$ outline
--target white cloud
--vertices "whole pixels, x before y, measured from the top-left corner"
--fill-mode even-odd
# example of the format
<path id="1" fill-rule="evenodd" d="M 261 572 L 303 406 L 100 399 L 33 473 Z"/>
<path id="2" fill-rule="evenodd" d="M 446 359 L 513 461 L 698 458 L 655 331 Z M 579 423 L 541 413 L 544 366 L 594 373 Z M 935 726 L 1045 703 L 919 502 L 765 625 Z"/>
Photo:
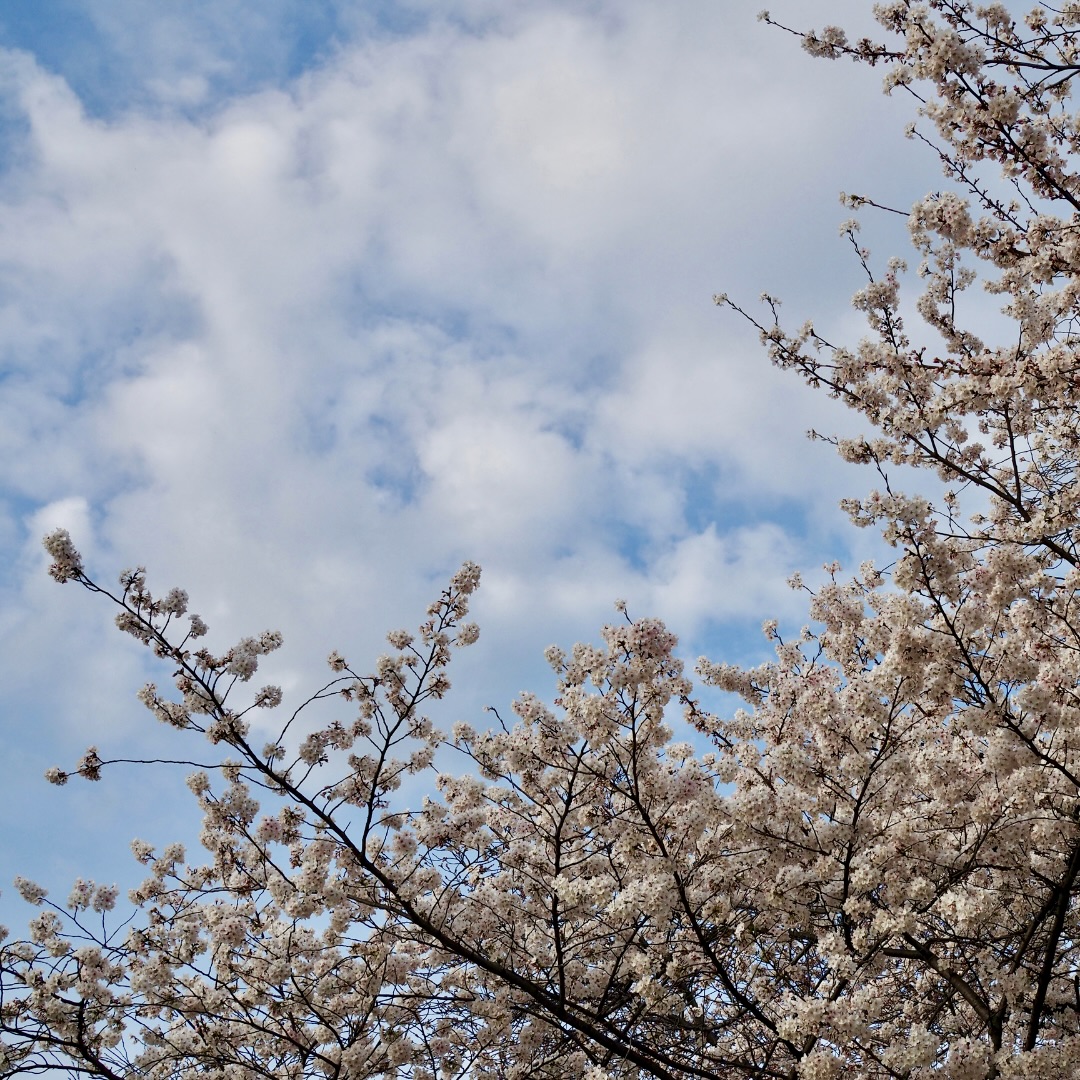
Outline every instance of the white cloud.
<path id="1" fill-rule="evenodd" d="M 215 542 L 242 545 L 252 515 L 334 502 L 345 463 L 353 474 L 352 506 L 386 516 L 385 534 L 395 533 L 394 467 L 433 535 L 489 548 L 497 537 L 527 537 L 531 559 L 563 548 L 620 514 L 674 540 L 686 528 L 665 460 L 715 461 L 765 495 L 797 496 L 809 481 L 805 449 L 788 437 L 796 390 L 722 342 L 728 328 L 708 304 L 707 287 L 739 261 L 758 260 L 764 241 L 733 253 L 732 230 L 772 213 L 781 225 L 801 207 L 765 207 L 749 197 L 755 185 L 768 190 L 792 153 L 813 162 L 824 105 L 792 88 L 741 48 L 752 32 L 694 8 L 694 20 L 667 20 L 637 8 L 617 24 L 556 8 L 515 15 L 508 30 L 479 37 L 440 23 L 415 38 L 367 41 L 296 84 L 227 102 L 205 123 L 131 115 L 106 124 L 87 119 L 64 84 L 21 60 L 18 79 L 32 127 L 32 159 L 8 189 L 7 264 L 27 281 L 8 310 L 11 339 L 24 347 L 40 415 L 34 431 L 62 449 L 71 435 L 85 460 L 46 459 L 36 481 L 47 491 L 68 484 L 106 509 L 104 533 L 121 546 L 159 547 L 161 531 L 183 538 L 189 520 L 214 521 Z M 755 113 L 700 104 L 729 100 L 754 79 L 760 84 Z M 286 520 L 273 525 L 277 536 L 300 532 Z M 342 542 L 330 528 L 325 555 Z"/>
<path id="2" fill-rule="evenodd" d="M 6 581 L 4 648 L 19 660 L 27 686 L 53 679 L 55 651 L 79 653 L 75 684 L 94 687 L 94 732 L 108 734 L 111 701 L 129 702 L 142 662 L 101 632 L 108 613 L 44 579 L 35 549 L 46 511 L 65 514 L 102 575 L 146 561 L 154 585 L 185 585 L 223 644 L 270 624 L 283 627 L 288 646 L 273 670 L 287 686 L 312 685 L 331 646 L 364 663 L 389 627 L 413 623 L 460 560 L 474 557 L 487 568 L 476 610 L 486 631 L 460 680 L 462 709 L 508 696 L 531 681 L 543 645 L 592 635 L 621 595 L 638 615 L 661 613 L 693 643 L 720 623 L 791 611 L 784 578 L 835 540 L 835 499 L 853 480 L 823 447 L 807 447 L 801 432 L 833 423 L 829 405 L 769 369 L 752 336 L 710 304 L 713 291 L 791 290 L 838 319 L 853 279 L 835 235 L 834 197 L 881 114 L 861 72 L 812 63 L 746 12 L 693 0 L 672 6 L 453 3 L 412 32 L 358 35 L 300 78 L 215 100 L 228 60 L 197 27 L 180 28 L 170 54 L 168 19 L 154 24 L 146 55 L 165 57 L 155 94 L 201 105 L 195 119 L 157 107 L 88 118 L 70 87 L 23 55 L 10 55 L 5 85 L 30 128 L 0 187 L 0 325 L 7 376 L 0 399 L 0 480 L 23 529 Z M 53 733 L 74 725 L 78 694 L 49 685 L 41 721 Z M 136 46 L 102 15 L 104 31 L 129 55 Z M 906 175 L 885 150 L 875 168 Z"/>
<path id="3" fill-rule="evenodd" d="M 43 535 L 56 529 L 63 529 L 92 541 L 92 534 L 90 524 L 90 511 L 86 499 L 77 496 L 58 500 L 44 506 L 31 516 L 30 523 L 33 529 Z M 41 559 L 46 559 L 44 551 L 38 553 Z"/>

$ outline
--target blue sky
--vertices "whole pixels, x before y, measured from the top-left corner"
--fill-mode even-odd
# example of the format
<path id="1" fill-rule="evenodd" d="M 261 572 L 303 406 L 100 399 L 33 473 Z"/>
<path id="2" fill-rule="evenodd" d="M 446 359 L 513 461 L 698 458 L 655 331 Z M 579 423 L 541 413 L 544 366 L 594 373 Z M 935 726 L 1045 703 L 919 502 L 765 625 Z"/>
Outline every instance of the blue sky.
<path id="1" fill-rule="evenodd" d="M 860 326 L 848 302 L 861 273 L 838 235 L 841 188 L 905 206 L 940 183 L 934 161 L 902 138 L 910 103 L 879 96 L 877 73 L 809 60 L 788 37 L 757 22 L 749 5 L 700 0 L 316 2 L 15 0 L 0 11 L 0 637 L 0 713 L 9 775 L 0 802 L 0 913 L 17 925 L 7 882 L 20 872 L 64 892 L 74 874 L 128 883 L 136 876 L 126 848 L 134 834 L 158 843 L 192 833 L 192 802 L 180 784 L 117 771 L 100 785 L 50 789 L 40 777 L 49 764 L 71 765 L 91 742 L 106 756 L 192 753 L 156 728 L 133 694 L 160 671 L 114 630 L 104 605 L 47 579 L 40 535 L 67 526 L 101 580 L 141 562 L 159 587 L 185 586 L 220 646 L 272 626 L 287 640 L 269 675 L 294 696 L 317 685 L 332 647 L 360 663 L 379 654 L 386 629 L 412 625 L 462 559 L 482 563 L 481 642 L 462 658 L 445 716 L 483 725 L 483 704 L 505 705 L 523 688 L 547 692 L 543 647 L 594 638 L 621 596 L 635 615 L 661 615 L 682 637 L 685 655 L 755 662 L 767 653 L 758 629 L 768 616 L 799 626 L 805 602 L 784 585 L 789 574 L 876 551 L 873 537 L 851 531 L 836 502 L 873 484 L 802 433 L 852 429 L 835 404 L 770 368 L 753 334 L 710 300 L 720 290 L 751 303 L 764 288 L 783 297 L 793 323 L 812 316 L 831 338 L 856 341 Z M 790 23 L 866 22 L 868 4 L 789 0 L 772 11 Z M 883 257 L 904 247 L 893 221 L 871 221 L 867 235 Z"/>

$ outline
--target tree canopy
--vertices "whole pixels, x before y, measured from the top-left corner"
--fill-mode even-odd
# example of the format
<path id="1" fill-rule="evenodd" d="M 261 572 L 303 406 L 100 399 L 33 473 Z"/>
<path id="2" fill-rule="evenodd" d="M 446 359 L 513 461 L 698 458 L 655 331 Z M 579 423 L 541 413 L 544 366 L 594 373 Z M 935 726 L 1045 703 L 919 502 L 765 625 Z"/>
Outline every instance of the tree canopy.
<path id="1" fill-rule="evenodd" d="M 1040 5 L 1020 20 L 1003 4 L 900 0 L 874 6 L 884 36 L 852 42 L 838 27 L 798 35 L 809 52 L 878 67 L 888 90 L 918 101 L 913 137 L 934 150 L 949 183 L 905 211 L 919 264 L 914 293 L 898 259 L 879 272 L 853 221 L 844 226 L 868 280 L 854 298 L 869 331 L 854 347 L 831 343 L 813 324 L 788 329 L 768 296 L 761 317 L 736 299 L 716 298 L 757 325 L 771 359 L 862 415 L 865 437 L 834 440 L 841 456 L 875 471 L 879 489 L 844 503 L 855 525 L 882 529 L 896 560 L 832 576 L 809 597 L 810 630 L 788 641 L 768 622 L 776 659 L 752 670 L 701 660 L 696 684 L 740 693 L 747 707 L 731 718 L 709 714 L 659 620 L 627 618 L 602 630 L 602 644 L 549 650 L 557 697 L 521 696 L 491 730 L 437 730 L 424 710 L 447 692 L 452 652 L 477 640 L 467 609 L 481 571 L 466 563 L 431 607 L 415 635 L 396 630 L 371 674 L 334 652 L 326 685 L 272 726 L 280 689 L 249 690 L 260 658 L 281 644 L 271 632 L 215 654 L 200 646 L 207 629 L 179 588 L 155 597 L 142 569 L 126 572 L 113 592 L 94 582 L 66 532 L 46 537 L 55 579 L 80 584 L 118 606 L 117 625 L 157 654 L 175 689 L 140 692 L 149 710 L 211 756 L 188 782 L 203 811 L 204 861 L 134 843 L 148 876 L 132 896 L 138 911 L 109 930 L 116 890 L 80 881 L 65 905 L 20 878 L 22 896 L 40 908 L 26 939 L 0 944 L 0 1072 L 150 1078 L 602 1078 L 1057 1077 L 1080 1073 L 1080 934 L 1075 901 L 1080 864 L 1080 374 L 1075 325 L 1080 312 L 1080 116 L 1071 111 L 1072 80 L 1080 70 L 1080 4 Z M 976 288 L 999 298 L 1009 329 L 990 331 L 968 321 Z M 940 488 L 934 498 L 896 490 L 896 467 L 930 470 Z M 74 768 L 50 770 L 52 782 L 99 778 L 110 762 L 92 747 Z M 349 703 L 350 719 L 321 726 L 311 706 L 335 694 Z M 707 753 L 674 736 L 679 711 Z M 427 775 L 434 787 L 418 804 L 404 798 Z M 869 196 L 847 196 L 852 208 L 886 211 Z M 465 759 L 457 774 L 440 767 L 451 750 Z"/>

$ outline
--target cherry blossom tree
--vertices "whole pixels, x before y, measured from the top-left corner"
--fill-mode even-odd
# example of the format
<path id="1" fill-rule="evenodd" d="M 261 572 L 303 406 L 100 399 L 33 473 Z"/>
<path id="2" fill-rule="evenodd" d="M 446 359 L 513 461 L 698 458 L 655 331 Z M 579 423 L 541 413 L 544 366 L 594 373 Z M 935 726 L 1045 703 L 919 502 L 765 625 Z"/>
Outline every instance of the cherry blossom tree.
<path id="1" fill-rule="evenodd" d="M 870 330 L 854 349 L 832 344 L 811 324 L 787 330 L 771 297 L 762 318 L 722 295 L 717 301 L 757 324 L 772 360 L 846 403 L 867 421 L 866 437 L 834 440 L 842 457 L 875 470 L 879 489 L 845 504 L 856 526 L 880 528 L 897 555 L 889 566 L 832 573 L 808 601 L 814 627 L 787 641 L 767 622 L 777 658 L 751 671 L 701 660 L 698 684 L 740 693 L 748 706 L 731 719 L 707 713 L 661 622 L 629 619 L 603 629 L 602 644 L 548 652 L 558 686 L 552 703 L 524 694 L 491 730 L 438 731 L 424 711 L 447 691 L 450 656 L 479 633 L 466 617 L 480 570 L 464 565 L 412 635 L 398 631 L 370 675 L 332 653 L 328 683 L 274 726 L 281 690 L 248 690 L 261 657 L 281 644 L 271 632 L 215 654 L 199 646 L 206 629 L 179 589 L 153 597 L 142 569 L 125 573 L 114 593 L 93 582 L 65 532 L 45 538 L 56 580 L 78 583 L 118 605 L 117 621 L 174 671 L 175 693 L 147 685 L 140 696 L 158 720 L 210 745 L 189 784 L 202 809 L 204 859 L 132 845 L 148 876 L 134 894 L 135 915 L 108 929 L 116 890 L 79 881 L 65 905 L 23 879 L 19 891 L 40 909 L 27 938 L 0 945 L 0 1070 L 5 1075 L 53 1070 L 113 1078 L 600 1078 L 1057 1077 L 1080 1075 L 1080 934 L 1075 899 L 1080 871 L 1080 367 L 1074 333 L 1080 309 L 1080 118 L 1069 111 L 1072 79 L 1080 69 L 1080 3 L 1038 7 L 1020 21 L 1002 4 L 904 0 L 876 5 L 884 40 L 850 42 L 839 28 L 799 35 L 809 52 L 881 68 L 887 89 L 916 97 L 921 120 L 911 133 L 936 153 L 951 185 L 917 202 L 907 215 L 920 277 L 910 302 L 900 261 L 877 273 L 852 221 L 845 226 L 868 280 L 854 299 Z M 988 344 L 965 319 L 976 287 L 999 297 L 1012 333 Z M 930 470 L 934 499 L 896 490 L 897 466 Z M 97 779 L 109 763 L 92 747 L 75 767 L 48 777 Z M 320 723 L 318 702 L 333 695 L 349 703 L 350 720 Z M 465 758 L 458 775 L 434 768 L 453 750 Z M 404 798 L 424 776 L 434 776 L 427 799 Z M 699 749 L 673 735 L 686 721 Z"/>

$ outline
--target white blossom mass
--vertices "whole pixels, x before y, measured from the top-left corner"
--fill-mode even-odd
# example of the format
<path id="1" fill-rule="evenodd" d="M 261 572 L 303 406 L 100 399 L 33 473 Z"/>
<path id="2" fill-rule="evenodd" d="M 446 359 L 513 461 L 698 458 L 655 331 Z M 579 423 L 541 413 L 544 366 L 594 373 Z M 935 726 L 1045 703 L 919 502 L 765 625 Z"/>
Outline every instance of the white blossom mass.
<path id="1" fill-rule="evenodd" d="M 0 16 L 5 52 L 0 248 L 5 258 L 3 415 L 4 645 L 8 773 L 4 859 L 14 870 L 0 935 L 0 1073 L 158 1080 L 833 1080 L 1043 1080 L 1080 1075 L 1080 495 L 1080 244 L 1080 121 L 1071 92 L 1080 68 L 1080 6 L 893 0 L 852 10 L 849 25 L 807 30 L 816 2 L 745 19 L 716 5 L 424 3 L 296 6 L 200 3 L 72 9 L 71 27 L 98 43 L 104 66 L 34 14 Z M 816 231 L 842 172 L 846 221 Z"/>

